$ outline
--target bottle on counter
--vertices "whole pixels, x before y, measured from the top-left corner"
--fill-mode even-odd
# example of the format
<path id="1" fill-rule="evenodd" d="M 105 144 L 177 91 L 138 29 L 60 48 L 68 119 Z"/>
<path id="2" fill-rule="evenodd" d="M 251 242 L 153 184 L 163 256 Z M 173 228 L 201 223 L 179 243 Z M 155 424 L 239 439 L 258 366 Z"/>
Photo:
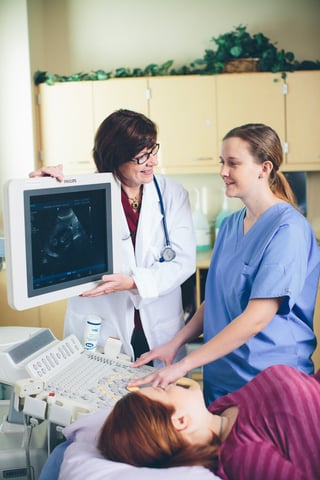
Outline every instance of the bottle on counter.
<path id="1" fill-rule="evenodd" d="M 83 339 L 83 343 L 85 350 L 95 351 L 97 346 L 100 332 L 101 324 L 101 319 L 99 316 L 95 315 L 88 315 L 86 321 L 86 325 L 85 327 Z"/>
<path id="2" fill-rule="evenodd" d="M 211 244 L 210 225 L 208 221 L 207 217 L 204 213 L 201 207 L 201 201 L 200 193 L 199 189 L 195 188 L 196 195 L 196 199 L 195 208 L 193 214 L 193 222 L 195 230 L 196 238 L 197 251 L 203 251 L 211 249 Z"/>
<path id="3" fill-rule="evenodd" d="M 223 200 L 221 209 L 218 214 L 215 223 L 215 238 L 217 238 L 222 221 L 228 216 L 232 213 L 232 211 L 229 207 L 228 202 L 228 198 L 226 195 L 224 189 L 223 191 Z"/>

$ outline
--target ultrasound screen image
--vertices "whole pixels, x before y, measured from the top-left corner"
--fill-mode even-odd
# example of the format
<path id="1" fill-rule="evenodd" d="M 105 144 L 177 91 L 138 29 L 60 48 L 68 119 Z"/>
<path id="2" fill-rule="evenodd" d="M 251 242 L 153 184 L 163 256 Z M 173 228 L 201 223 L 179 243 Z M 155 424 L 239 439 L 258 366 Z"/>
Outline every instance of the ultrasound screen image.
<path id="1" fill-rule="evenodd" d="M 26 223 L 29 227 L 27 233 L 28 295 L 31 296 L 51 291 L 100 279 L 103 273 L 112 273 L 112 252 L 111 191 L 106 195 L 106 186 L 92 185 L 92 187 L 85 186 L 67 187 L 59 189 L 34 191 L 25 193 L 25 207 Z"/>

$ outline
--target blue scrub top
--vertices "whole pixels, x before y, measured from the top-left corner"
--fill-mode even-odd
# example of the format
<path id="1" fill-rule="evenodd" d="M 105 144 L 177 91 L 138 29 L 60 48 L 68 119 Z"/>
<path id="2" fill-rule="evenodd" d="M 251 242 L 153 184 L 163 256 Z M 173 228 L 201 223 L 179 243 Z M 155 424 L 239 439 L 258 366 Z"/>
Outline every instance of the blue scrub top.
<path id="1" fill-rule="evenodd" d="M 243 232 L 244 208 L 224 220 L 219 231 L 206 281 L 204 321 L 204 342 L 208 341 L 244 311 L 250 299 L 285 297 L 277 314 L 263 330 L 239 348 L 228 355 L 205 366 L 203 371 L 205 396 L 207 404 L 219 397 L 240 388 L 258 373 L 270 365 L 279 364 L 290 365 L 308 374 L 313 373 L 313 364 L 310 358 L 316 346 L 316 340 L 313 331 L 313 317 L 319 278 L 320 264 L 320 251 L 310 224 L 294 207 L 286 203 L 278 203 L 270 208 L 262 215 L 244 236 Z"/>

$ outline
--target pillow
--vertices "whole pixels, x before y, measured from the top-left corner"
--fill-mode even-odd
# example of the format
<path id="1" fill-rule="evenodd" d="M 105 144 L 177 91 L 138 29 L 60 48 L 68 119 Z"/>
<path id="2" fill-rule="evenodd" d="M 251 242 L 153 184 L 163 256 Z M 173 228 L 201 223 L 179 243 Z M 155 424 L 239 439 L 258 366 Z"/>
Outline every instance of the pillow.
<path id="1" fill-rule="evenodd" d="M 81 418 L 64 429 L 64 434 L 67 439 L 72 442 L 66 449 L 60 471 L 59 480 L 69 480 L 73 478 L 80 480 L 151 480 L 195 480 L 219 480 L 219 478 L 207 469 L 201 466 L 183 467 L 175 467 L 164 469 L 139 468 L 126 464 L 114 462 L 105 459 L 96 448 L 96 443 L 100 429 L 104 421 L 110 410 L 99 410 L 98 412 Z"/>

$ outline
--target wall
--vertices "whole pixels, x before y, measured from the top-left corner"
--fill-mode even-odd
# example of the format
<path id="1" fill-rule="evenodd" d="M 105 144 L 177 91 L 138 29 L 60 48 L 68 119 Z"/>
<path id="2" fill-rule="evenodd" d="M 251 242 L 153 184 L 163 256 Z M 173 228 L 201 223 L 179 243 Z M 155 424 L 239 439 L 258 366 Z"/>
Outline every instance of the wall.
<path id="1" fill-rule="evenodd" d="M 120 67 L 144 67 L 150 63 L 160 64 L 169 59 L 174 59 L 176 68 L 204 55 L 205 49 L 215 48 L 211 38 L 240 24 L 246 25 L 251 33 L 262 32 L 281 48 L 293 51 L 299 60 L 308 59 L 315 60 L 320 59 L 320 31 L 317 24 L 320 14 L 320 0 L 244 0 L 240 3 L 236 0 L 161 0 L 86 0 L 0 0 L 0 99 L 1 103 L 0 120 L 0 187 L 8 178 L 25 177 L 35 164 L 37 156 L 37 127 L 34 112 L 34 93 L 32 77 L 36 70 L 46 70 L 62 74 L 93 70 L 101 68 L 108 71 Z M 210 198 L 209 212 L 212 221 L 220 203 L 213 194 Z M 208 185 L 218 185 L 216 197 L 220 197 L 219 178 L 207 178 Z M 3 235 L 2 216 L 2 198 L 0 198 L 0 236 Z M 188 179 L 184 180 L 188 188 Z"/>
<path id="2" fill-rule="evenodd" d="M 318 25 L 318 19 L 320 15 L 320 2 L 316 0 L 277 0 L 243 0 L 240 5 L 238 0 L 229 0 L 225 2 L 215 0 L 136 0 L 133 4 L 132 0 L 54 0 L 28 0 L 29 23 L 30 27 L 31 65 L 32 71 L 41 70 L 64 74 L 101 69 L 109 71 L 119 67 L 144 67 L 151 63 L 161 64 L 169 59 L 174 60 L 176 68 L 203 56 L 206 49 L 215 48 L 211 38 L 229 30 L 240 24 L 247 25 L 248 30 L 252 33 L 262 32 L 281 48 L 293 51 L 298 59 L 320 59 L 320 37 Z M 201 188 L 206 200 L 203 206 L 212 224 L 221 205 L 222 183 L 218 175 L 199 175 L 191 178 L 187 176 L 176 177 L 189 190 L 192 204 L 195 199 L 194 187 Z M 235 209 L 241 204 L 232 200 Z"/>
<path id="3" fill-rule="evenodd" d="M 239 24 L 246 25 L 251 33 L 262 32 L 283 49 L 293 51 L 298 59 L 320 59 L 320 36 L 319 32 L 320 2 L 315 0 L 244 0 L 240 3 L 236 0 L 166 0 L 87 0 L 28 0 L 30 31 L 32 70 L 47 70 L 62 74 L 101 69 L 111 70 L 118 67 L 143 67 L 151 63 L 160 64 L 171 58 L 178 67 L 202 56 L 206 48 L 214 48 L 214 43 L 210 41 L 212 37 L 232 29 Z"/>
<path id="4" fill-rule="evenodd" d="M 0 106 L 0 179 L 1 193 L 3 183 L 10 178 L 24 177 L 33 169 L 34 161 L 34 141 L 32 111 L 32 84 L 31 80 L 26 0 L 0 0 Z M 2 194 L 0 200 L 0 236 L 3 235 L 2 214 Z"/>

